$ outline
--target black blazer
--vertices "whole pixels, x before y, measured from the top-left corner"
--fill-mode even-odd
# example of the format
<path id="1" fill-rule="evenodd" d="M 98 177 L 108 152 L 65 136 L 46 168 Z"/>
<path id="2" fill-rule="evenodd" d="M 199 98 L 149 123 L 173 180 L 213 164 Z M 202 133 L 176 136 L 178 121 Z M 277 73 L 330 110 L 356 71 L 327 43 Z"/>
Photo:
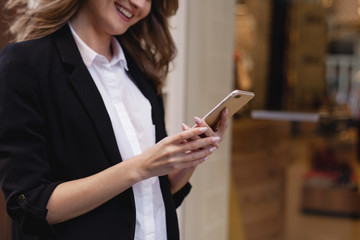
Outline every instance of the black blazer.
<path id="1" fill-rule="evenodd" d="M 116 142 L 110 119 L 100 94 L 83 62 L 68 26 L 66 25 L 55 33 L 43 38 L 9 45 L 3 49 L 0 55 L 0 182 L 7 201 L 7 209 L 15 224 L 14 239 L 23 239 L 24 233 L 39 236 L 31 239 L 88 239 L 124 239 L 129 240 L 134 238 L 135 222 L 135 207 L 132 187 L 91 212 L 66 222 L 50 226 L 46 221 L 46 204 L 55 187 L 62 182 L 85 177 L 94 174 L 120 162 L 121 158 Z M 129 74 L 152 106 L 152 119 L 156 129 L 156 141 L 160 140 L 166 136 L 162 98 L 158 95 L 151 81 L 145 78 L 132 59 L 127 55 Z M 165 206 L 168 239 L 179 239 L 178 223 L 175 208 L 179 206 L 190 190 L 189 183 L 175 195 L 171 195 L 167 176 L 163 176 L 159 178 Z"/>

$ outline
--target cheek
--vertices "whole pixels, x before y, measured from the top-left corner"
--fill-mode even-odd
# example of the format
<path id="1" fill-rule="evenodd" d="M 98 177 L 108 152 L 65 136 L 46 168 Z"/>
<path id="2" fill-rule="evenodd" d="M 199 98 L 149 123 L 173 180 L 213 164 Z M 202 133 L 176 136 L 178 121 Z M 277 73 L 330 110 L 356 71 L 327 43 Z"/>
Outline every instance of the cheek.
<path id="1" fill-rule="evenodd" d="M 140 21 L 148 16 L 150 12 L 150 10 L 146 11 L 148 10 L 145 11 L 145 9 L 141 14 L 141 16 L 140 14 L 136 21 L 136 23 Z"/>
<path id="2" fill-rule="evenodd" d="M 143 18 L 144 18 L 149 15 L 149 14 L 151 10 L 151 3 L 152 2 L 148 3 L 148 5 L 146 9 L 144 9 L 144 13 Z"/>

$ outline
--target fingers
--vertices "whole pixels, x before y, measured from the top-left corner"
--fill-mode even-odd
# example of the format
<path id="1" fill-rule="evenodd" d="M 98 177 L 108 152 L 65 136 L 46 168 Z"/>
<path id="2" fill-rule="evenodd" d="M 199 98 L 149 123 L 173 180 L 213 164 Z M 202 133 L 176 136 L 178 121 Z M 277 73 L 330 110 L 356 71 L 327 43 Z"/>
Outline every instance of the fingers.
<path id="1" fill-rule="evenodd" d="M 227 128 L 228 128 L 229 122 L 228 114 L 228 110 L 227 108 L 223 110 L 221 114 L 221 122 L 219 127 L 216 133 L 217 133 L 222 139 L 225 133 Z"/>
<path id="2" fill-rule="evenodd" d="M 203 135 L 206 136 L 218 136 L 222 139 L 224 135 L 229 124 L 228 115 L 228 110 L 226 107 L 221 113 L 221 119 L 220 124 L 217 130 L 215 131 L 213 131 L 212 127 L 211 129 L 208 125 L 204 120 L 198 117 L 195 117 L 194 119 L 197 127 L 207 127 L 207 129 L 204 133 Z M 219 143 L 216 143 L 212 145 L 218 148 L 219 147 Z"/>
<path id="3" fill-rule="evenodd" d="M 182 124 L 183 132 L 177 134 L 166 138 L 161 141 L 163 146 L 164 151 L 161 151 L 165 154 L 162 156 L 171 161 L 167 162 L 173 164 L 173 167 L 177 168 L 181 168 L 195 166 L 205 161 L 209 156 L 213 152 L 218 148 L 224 134 L 227 128 L 228 124 L 228 114 L 226 109 L 222 112 L 221 119 L 221 123 L 217 131 L 215 132 L 211 129 L 205 121 L 195 116 L 195 120 L 196 124 L 195 127 L 191 128 L 185 124 Z"/>
<path id="4" fill-rule="evenodd" d="M 174 162 L 178 162 L 181 166 L 181 168 L 185 168 L 198 165 L 199 164 L 207 160 L 209 156 L 216 148 L 214 147 L 210 148 L 202 149 L 201 150 L 195 151 L 190 151 L 186 153 L 180 155 L 179 154 L 175 160 L 174 158 Z"/>
<path id="5" fill-rule="evenodd" d="M 208 130 L 204 132 L 204 135 L 208 136 L 212 136 L 215 135 L 214 131 L 212 130 L 204 120 L 198 117 L 194 117 L 195 122 L 198 127 L 206 127 L 207 129 Z"/>
<path id="6" fill-rule="evenodd" d="M 204 132 L 203 136 L 216 136 L 215 132 L 210 128 L 204 120 L 199 118 L 200 117 L 194 117 L 195 122 L 198 127 L 207 127 L 207 131 Z M 217 148 L 219 148 L 219 144 L 217 143 L 213 143 L 213 146 Z"/>
<path id="7" fill-rule="evenodd" d="M 196 167 L 197 166 L 206 161 L 206 159 L 202 158 L 203 159 L 199 159 L 191 162 L 185 165 L 184 164 L 184 168 Z"/>
<path id="8" fill-rule="evenodd" d="M 218 143 L 221 139 L 221 138 L 217 136 L 213 136 L 202 138 L 198 136 L 200 135 L 195 135 L 189 140 L 188 138 L 185 142 L 184 140 L 179 144 L 169 144 L 172 145 L 171 149 L 173 149 L 169 152 L 175 153 L 179 153 L 174 161 L 179 161 L 177 160 L 184 159 L 181 161 L 187 162 L 191 162 L 199 159 L 204 158 L 211 154 L 211 153 L 217 149 L 217 147 L 213 146 L 213 145 Z M 193 129 L 190 129 L 187 125 L 183 124 L 184 131 L 193 131 Z"/>
<path id="9" fill-rule="evenodd" d="M 191 128 L 172 136 L 166 138 L 161 141 L 164 146 L 164 149 L 168 149 L 166 151 L 162 151 L 167 155 L 188 154 L 197 151 L 201 151 L 204 149 L 211 149 L 211 152 L 215 150 L 211 147 L 222 139 L 220 137 L 216 136 L 202 138 L 198 136 L 208 130 L 204 127 L 197 128 Z"/>
<path id="10" fill-rule="evenodd" d="M 182 132 L 172 136 L 167 137 L 167 141 L 169 141 L 169 143 L 179 143 L 184 142 L 184 140 L 190 139 L 201 134 L 202 134 L 208 130 L 206 127 L 198 127 L 194 128 L 190 128 Z"/>
<path id="11" fill-rule="evenodd" d="M 186 125 L 183 132 L 165 138 L 153 146 L 144 151 L 139 161 L 145 176 L 161 176 L 177 170 L 190 167 L 195 166 L 205 161 L 212 152 L 217 148 L 212 145 L 222 140 L 218 136 L 214 136 L 202 138 L 198 137 L 209 129 L 205 127 L 188 128 Z M 188 139 L 194 139 L 189 142 Z"/>
<path id="12" fill-rule="evenodd" d="M 217 137 L 217 138 L 213 138 L 211 144 L 212 145 L 206 146 L 204 147 L 215 147 L 215 149 L 219 147 L 218 142 L 222 139 Z M 192 138 L 187 140 L 187 142 L 196 141 L 194 140 L 200 139 L 202 138 L 198 135 L 197 135 L 193 137 Z M 183 123 L 182 126 L 184 131 L 189 130 L 190 128 L 190 127 Z M 209 135 L 212 136 L 216 137 L 216 136 L 217 135 L 209 133 L 211 134 Z M 204 148 L 203 146 L 202 148 Z"/>
<path id="13" fill-rule="evenodd" d="M 189 126 L 183 123 L 182 122 L 182 127 L 183 131 L 185 131 L 191 129 Z M 193 141 L 197 139 L 198 139 L 202 138 L 198 135 L 196 135 L 191 138 L 186 140 L 189 142 L 189 141 Z"/>
<path id="14" fill-rule="evenodd" d="M 217 142 L 220 142 L 221 138 L 217 136 L 210 136 L 212 137 L 200 138 L 196 140 L 184 143 L 178 147 L 182 148 L 181 149 L 180 151 L 194 151 L 204 149 L 212 149 L 212 151 L 216 149 L 213 147 L 218 148 L 212 145 L 219 143 Z"/>

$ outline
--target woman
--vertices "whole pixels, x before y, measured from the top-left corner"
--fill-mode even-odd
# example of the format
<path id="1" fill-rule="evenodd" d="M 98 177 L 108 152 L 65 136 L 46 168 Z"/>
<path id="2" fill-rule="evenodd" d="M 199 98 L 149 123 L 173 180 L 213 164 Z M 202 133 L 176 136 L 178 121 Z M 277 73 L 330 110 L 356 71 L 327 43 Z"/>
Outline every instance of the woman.
<path id="1" fill-rule="evenodd" d="M 215 133 L 200 118 L 195 118 L 197 126 L 193 128 L 183 125 L 184 131 L 173 136 L 166 137 L 161 89 L 161 83 L 167 73 L 169 63 L 174 55 L 174 45 L 167 27 L 167 18 L 177 11 L 177 0 L 77 0 L 39 0 L 30 8 L 20 0 L 10 0 L 7 5 L 9 9 L 18 11 L 18 17 L 10 28 L 19 42 L 5 47 L 0 55 L 0 155 L 1 185 L 7 201 L 7 209 L 15 224 L 15 239 L 33 236 L 42 239 L 179 239 L 176 210 L 190 190 L 189 180 L 196 166 L 204 162 L 213 151 L 217 149 L 227 127 L 227 112 L 223 111 L 221 127 Z"/>

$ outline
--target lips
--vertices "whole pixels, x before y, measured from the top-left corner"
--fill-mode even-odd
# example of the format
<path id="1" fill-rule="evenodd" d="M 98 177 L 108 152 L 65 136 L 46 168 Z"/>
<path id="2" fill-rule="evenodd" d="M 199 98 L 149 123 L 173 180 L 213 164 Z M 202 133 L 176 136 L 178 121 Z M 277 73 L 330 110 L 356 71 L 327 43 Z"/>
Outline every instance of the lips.
<path id="1" fill-rule="evenodd" d="M 133 17 L 133 15 L 130 11 L 125 8 L 121 6 L 116 3 L 115 2 L 115 6 L 118 11 L 124 16 L 129 19 Z"/>

